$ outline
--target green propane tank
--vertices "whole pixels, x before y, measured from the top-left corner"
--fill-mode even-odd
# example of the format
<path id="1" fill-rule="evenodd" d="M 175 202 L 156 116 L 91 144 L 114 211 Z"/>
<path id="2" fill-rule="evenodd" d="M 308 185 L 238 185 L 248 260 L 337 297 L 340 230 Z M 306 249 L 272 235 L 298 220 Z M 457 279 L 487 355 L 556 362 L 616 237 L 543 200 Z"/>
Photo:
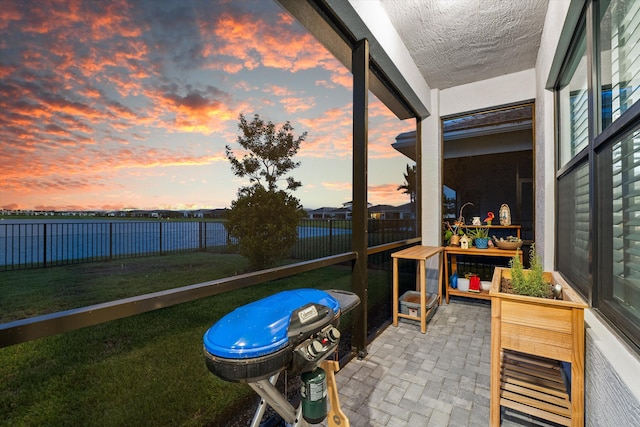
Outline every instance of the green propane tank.
<path id="1" fill-rule="evenodd" d="M 327 393 L 326 376 L 325 372 L 322 368 L 318 367 L 310 372 L 305 372 L 301 374 L 302 386 L 301 385 L 302 408 L 303 419 L 312 424 L 316 424 L 322 422 L 325 418 L 327 414 Z"/>

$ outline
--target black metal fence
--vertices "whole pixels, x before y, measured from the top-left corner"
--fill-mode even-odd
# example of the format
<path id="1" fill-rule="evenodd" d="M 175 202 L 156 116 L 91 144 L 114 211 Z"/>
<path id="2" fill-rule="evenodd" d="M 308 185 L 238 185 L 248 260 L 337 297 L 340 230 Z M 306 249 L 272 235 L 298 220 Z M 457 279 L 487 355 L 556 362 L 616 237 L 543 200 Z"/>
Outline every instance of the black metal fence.
<path id="1" fill-rule="evenodd" d="M 234 252 L 233 240 L 229 236 L 222 221 L 83 221 L 77 222 L 64 220 L 40 221 L 10 221 L 0 223 L 0 271 L 35 268 L 115 259 L 194 251 Z M 298 240 L 291 252 L 291 258 L 308 260 L 351 251 L 351 220 L 326 219 L 322 220 L 303 219 L 298 226 Z M 414 237 L 417 233 L 414 220 L 369 220 L 369 246 L 373 246 Z"/>

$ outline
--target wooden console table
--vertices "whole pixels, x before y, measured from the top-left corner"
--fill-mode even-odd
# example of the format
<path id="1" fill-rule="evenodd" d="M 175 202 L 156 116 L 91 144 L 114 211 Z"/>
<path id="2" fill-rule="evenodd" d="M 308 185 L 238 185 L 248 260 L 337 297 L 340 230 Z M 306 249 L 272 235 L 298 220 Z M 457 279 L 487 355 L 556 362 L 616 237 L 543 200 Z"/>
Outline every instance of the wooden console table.
<path id="1" fill-rule="evenodd" d="M 444 254 L 445 295 L 446 302 L 449 303 L 450 296 L 461 296 L 470 298 L 485 299 L 489 300 L 490 296 L 488 291 L 473 292 L 461 291 L 457 289 L 451 288 L 449 283 L 450 275 L 448 263 L 450 255 L 451 265 L 451 272 L 457 271 L 457 255 L 483 256 L 512 258 L 518 253 L 523 263 L 523 254 L 521 250 L 507 250 L 496 248 L 479 249 L 474 247 L 463 249 L 459 247 L 448 246 L 444 248 Z"/>
<path id="2" fill-rule="evenodd" d="M 426 333 L 426 260 L 435 255 L 441 254 L 445 248 L 443 247 L 419 246 L 414 246 L 391 254 L 393 261 L 393 326 L 397 326 L 399 317 L 421 321 L 421 333 Z M 420 309 L 419 316 L 413 316 L 397 312 L 399 307 L 398 259 L 418 260 L 419 270 Z M 439 258 L 438 267 L 439 272 L 438 287 L 438 304 L 441 304 L 442 262 Z"/>

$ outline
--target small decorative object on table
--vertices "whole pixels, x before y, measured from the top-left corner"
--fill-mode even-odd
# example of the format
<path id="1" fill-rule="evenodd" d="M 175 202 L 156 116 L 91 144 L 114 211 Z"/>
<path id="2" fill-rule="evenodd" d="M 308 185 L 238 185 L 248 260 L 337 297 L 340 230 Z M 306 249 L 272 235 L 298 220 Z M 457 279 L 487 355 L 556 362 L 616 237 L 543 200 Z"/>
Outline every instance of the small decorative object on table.
<path id="1" fill-rule="evenodd" d="M 509 207 L 507 204 L 502 204 L 499 212 L 500 224 L 500 225 L 504 226 L 508 226 L 511 225 L 511 215 Z"/>
<path id="2" fill-rule="evenodd" d="M 481 281 L 479 276 L 475 274 L 472 274 L 469 278 L 469 292 L 472 292 L 479 293 L 481 289 Z"/>
<path id="3" fill-rule="evenodd" d="M 495 217 L 494 213 L 490 211 L 487 213 L 487 217 L 484 220 L 484 221 L 489 227 L 492 223 L 492 221 Z"/>
<path id="4" fill-rule="evenodd" d="M 450 278 L 450 284 L 451 288 L 456 289 L 457 289 L 458 285 L 458 277 L 457 272 L 454 271 Z"/>

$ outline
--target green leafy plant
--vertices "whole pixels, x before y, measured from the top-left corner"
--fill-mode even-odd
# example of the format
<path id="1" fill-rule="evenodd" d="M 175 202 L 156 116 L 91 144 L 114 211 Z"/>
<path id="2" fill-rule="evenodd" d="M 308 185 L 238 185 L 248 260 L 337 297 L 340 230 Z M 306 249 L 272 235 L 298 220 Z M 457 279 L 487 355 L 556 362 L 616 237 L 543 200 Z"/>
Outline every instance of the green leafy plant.
<path id="1" fill-rule="evenodd" d="M 230 237 L 236 241 L 241 254 L 247 257 L 252 269 L 262 269 L 271 265 L 277 260 L 283 257 L 296 242 L 298 221 L 304 216 L 304 212 L 297 198 L 288 193 L 297 189 L 303 184 L 287 174 L 300 165 L 291 158 L 296 154 L 306 137 L 306 131 L 296 138 L 293 133 L 293 128 L 288 121 L 278 129 L 272 122 L 264 122 L 257 113 L 250 122 L 241 113 L 239 127 L 241 133 L 236 140 L 242 149 L 242 157 L 236 157 L 230 146 L 226 146 L 226 155 L 231 164 L 232 172 L 239 177 L 248 177 L 251 185 L 239 189 L 237 199 L 233 201 L 225 216 L 227 220 L 226 227 Z M 279 189 L 278 182 L 283 182 L 284 189 Z"/>
<path id="2" fill-rule="evenodd" d="M 480 238 L 488 238 L 489 234 L 489 228 L 487 227 L 470 227 L 472 228 L 467 228 L 466 235 L 471 238 L 475 239 Z"/>
<path id="3" fill-rule="evenodd" d="M 520 260 L 519 251 L 517 251 L 515 256 L 510 260 L 511 274 L 511 284 L 514 294 L 523 295 L 535 297 L 546 298 L 550 296 L 550 284 L 545 281 L 542 263 L 540 257 L 535 254 L 535 245 L 532 245 L 530 253 L 530 270 L 525 270 Z"/>

